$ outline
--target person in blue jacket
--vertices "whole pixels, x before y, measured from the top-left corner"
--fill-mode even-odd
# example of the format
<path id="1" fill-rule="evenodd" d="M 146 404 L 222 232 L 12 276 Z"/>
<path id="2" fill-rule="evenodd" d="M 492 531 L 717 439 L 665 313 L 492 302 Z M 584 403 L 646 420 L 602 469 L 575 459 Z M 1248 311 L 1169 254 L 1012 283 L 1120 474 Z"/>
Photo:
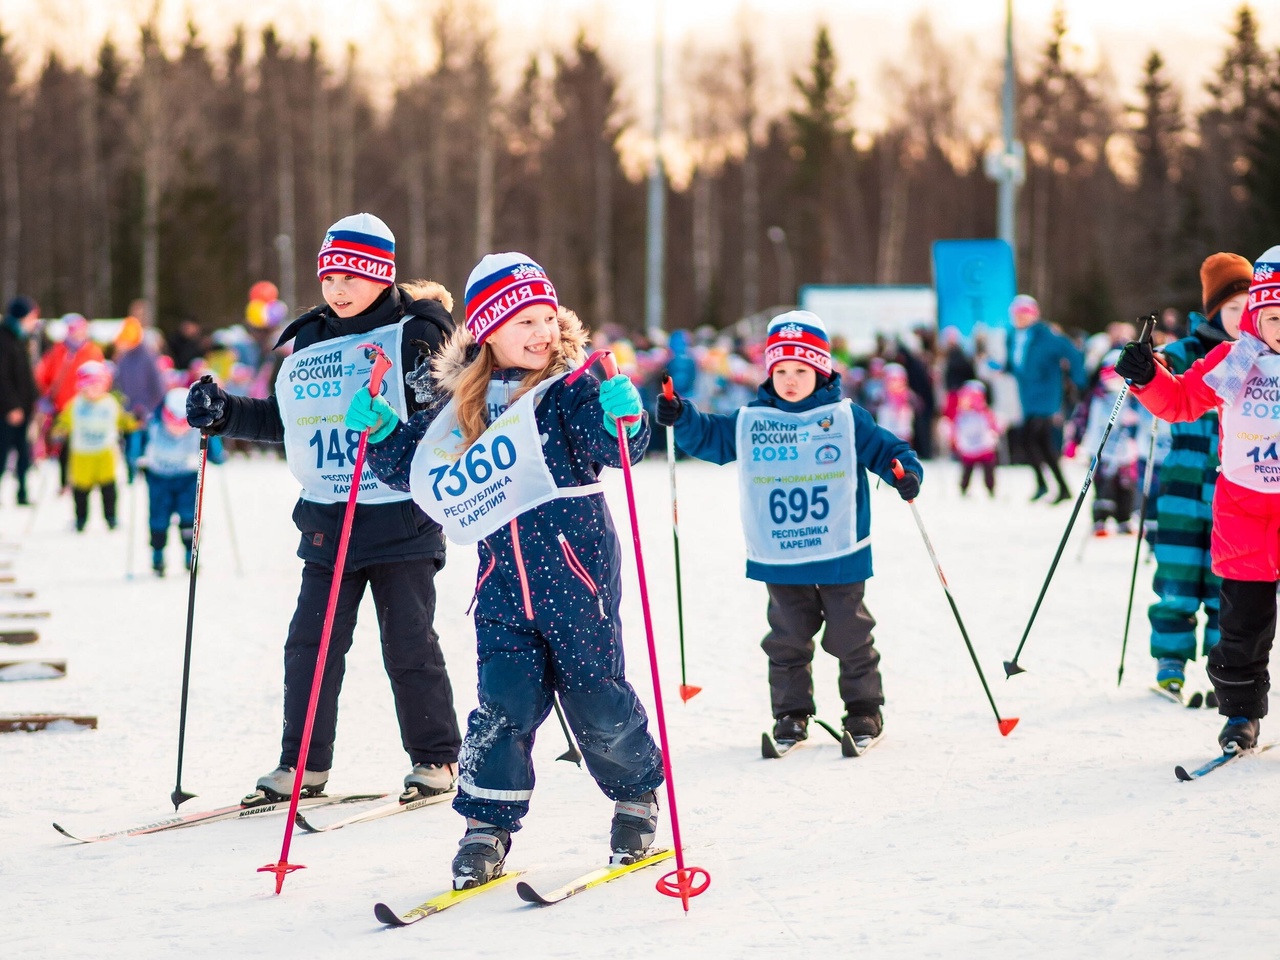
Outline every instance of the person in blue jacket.
<path id="1" fill-rule="evenodd" d="M 189 426 L 186 419 L 187 390 L 176 386 L 163 394 L 163 401 L 151 415 L 144 429 L 140 431 L 141 441 L 136 465 L 143 471 L 148 486 L 150 543 L 152 548 L 152 569 L 157 577 L 164 577 L 166 569 L 165 556 L 169 527 L 175 514 L 178 519 L 179 533 L 184 549 L 186 570 L 191 570 L 195 518 L 199 483 L 200 433 Z M 207 459 L 214 464 L 222 464 L 226 458 L 220 437 L 211 437 L 208 442 Z"/>
<path id="2" fill-rule="evenodd" d="M 466 282 L 466 325 L 445 344 L 439 356 L 410 375 L 423 410 L 403 423 L 385 400 L 358 391 L 345 417 L 349 426 L 370 429 L 369 463 L 378 477 L 394 489 L 407 490 L 455 543 L 478 543 L 479 565 L 473 601 L 478 645 L 478 707 L 470 714 L 461 754 L 455 810 L 468 819 L 453 865 L 455 889 L 467 889 L 498 877 L 529 804 L 535 780 L 531 756 L 534 738 L 558 694 L 587 766 L 603 793 L 615 802 L 610 837 L 613 862 L 627 863 L 648 853 L 657 831 L 657 789 L 663 782 L 662 756 L 649 733 L 646 713 L 625 676 L 620 615 L 622 553 L 598 478 L 602 466 L 621 467 L 617 419 L 627 416 L 630 460 L 642 459 L 651 433 L 637 390 L 624 375 L 600 382 L 590 375 L 568 376 L 583 364 L 587 333 L 573 313 L 559 307 L 554 287 L 541 267 L 523 253 L 501 253 L 484 257 Z"/>
<path id="3" fill-rule="evenodd" d="M 815 634 L 825 625 L 821 646 L 839 660 L 839 689 L 845 708 L 844 729 L 864 744 L 882 733 L 884 695 L 872 633 L 875 623 L 864 602 L 866 582 L 871 576 L 869 470 L 896 487 L 903 500 L 917 496 L 924 470 L 910 445 L 876 423 L 869 412 L 841 395 L 840 375 L 833 373 L 830 344 L 822 319 L 808 311 L 790 311 L 769 322 L 765 354 L 768 379 L 760 385 L 756 400 L 730 415 L 703 414 L 680 396 L 658 400 L 657 421 L 675 428 L 676 445 L 691 456 L 717 463 L 738 462 L 742 522 L 747 545 L 747 577 L 767 584 L 769 632 L 761 643 L 768 657 L 774 740 L 793 743 L 806 738 L 808 721 L 815 713 L 812 674 Z M 891 465 L 896 458 L 904 471 L 897 479 Z"/>
<path id="4" fill-rule="evenodd" d="M 1084 388 L 1086 380 L 1082 354 L 1068 338 L 1056 332 L 1042 320 L 1037 300 L 1027 295 L 1017 295 L 1009 308 L 1013 328 L 1010 332 L 1007 355 L 1007 368 L 1016 380 L 1023 413 L 1022 436 L 1027 457 L 1036 477 L 1036 491 L 1031 500 L 1039 500 L 1049 493 L 1042 470 L 1046 466 L 1058 485 L 1058 494 L 1052 502 L 1057 503 L 1072 499 L 1058 461 L 1060 454 L 1055 427 L 1061 422 L 1063 402 L 1063 372 L 1065 367 L 1070 378 L 1077 388 Z"/>

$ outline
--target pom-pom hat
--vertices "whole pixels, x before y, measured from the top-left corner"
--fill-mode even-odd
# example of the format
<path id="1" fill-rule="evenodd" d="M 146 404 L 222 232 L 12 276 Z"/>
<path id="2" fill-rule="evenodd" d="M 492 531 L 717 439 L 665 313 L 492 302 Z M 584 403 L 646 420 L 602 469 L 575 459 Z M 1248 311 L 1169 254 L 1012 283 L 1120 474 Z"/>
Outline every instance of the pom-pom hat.
<path id="1" fill-rule="evenodd" d="M 466 284 L 465 299 L 465 325 L 477 343 L 482 344 L 497 328 L 526 307 L 540 303 L 548 305 L 553 311 L 558 309 L 557 294 L 544 269 L 531 258 L 519 252 L 506 252 L 486 255 L 471 272 Z"/>
<path id="2" fill-rule="evenodd" d="M 832 359 L 830 341 L 823 321 L 812 312 L 796 310 L 787 312 L 774 318 L 768 325 L 765 352 L 766 375 L 771 375 L 774 367 L 779 363 L 790 360 L 801 362 L 813 367 L 818 373 L 828 376 L 832 374 Z"/>
<path id="3" fill-rule="evenodd" d="M 357 276 L 388 286 L 395 283 L 395 239 L 391 231 L 383 221 L 372 214 L 361 213 L 342 218 L 331 226 L 327 232 L 318 255 L 317 277 L 321 279 L 326 275 L 338 273 Z"/>
<path id="4" fill-rule="evenodd" d="M 1241 330 L 1259 338 L 1258 315 L 1264 309 L 1270 307 L 1280 308 L 1280 246 L 1273 246 L 1260 256 L 1255 263 L 1246 308 L 1242 317 Z"/>

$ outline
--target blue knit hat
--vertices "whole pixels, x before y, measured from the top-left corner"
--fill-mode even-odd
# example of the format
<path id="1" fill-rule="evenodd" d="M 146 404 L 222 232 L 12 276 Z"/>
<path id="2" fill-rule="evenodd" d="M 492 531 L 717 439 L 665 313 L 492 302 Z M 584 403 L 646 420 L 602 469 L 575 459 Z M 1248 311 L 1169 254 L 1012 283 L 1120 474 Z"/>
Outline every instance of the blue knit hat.
<path id="1" fill-rule="evenodd" d="M 395 283 L 395 239 L 391 231 L 383 221 L 372 214 L 361 213 L 342 218 L 331 226 L 327 232 L 318 255 L 317 277 L 322 279 L 325 275 L 339 273 L 362 277 L 387 286 Z"/>

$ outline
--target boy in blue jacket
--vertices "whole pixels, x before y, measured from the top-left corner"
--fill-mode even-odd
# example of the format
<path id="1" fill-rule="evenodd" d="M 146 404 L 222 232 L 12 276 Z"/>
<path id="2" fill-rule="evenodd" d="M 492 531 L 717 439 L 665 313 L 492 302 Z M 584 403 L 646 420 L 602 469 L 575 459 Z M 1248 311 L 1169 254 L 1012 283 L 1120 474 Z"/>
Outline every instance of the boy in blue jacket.
<path id="1" fill-rule="evenodd" d="M 767 584 L 769 631 L 761 643 L 768 657 L 775 740 L 787 744 L 806 739 L 808 719 L 815 713 L 811 670 L 815 635 L 825 622 L 821 646 L 839 660 L 839 687 L 846 711 L 844 727 L 855 740 L 864 743 L 881 734 L 883 691 L 872 634 L 875 622 L 864 604 L 865 582 L 872 574 L 868 469 L 896 487 L 903 500 L 915 499 L 924 470 L 909 444 L 877 425 L 869 412 L 841 395 L 840 375 L 833 373 L 829 338 L 821 319 L 808 311 L 792 311 L 776 317 L 768 326 L 765 361 L 768 379 L 760 385 L 756 400 L 730 415 L 704 414 L 679 397 L 658 399 L 657 422 L 674 427 L 676 443 L 689 455 L 720 464 L 738 460 L 741 513 L 748 554 L 746 576 Z M 891 464 L 896 458 L 904 468 L 903 478 L 895 480 Z"/>

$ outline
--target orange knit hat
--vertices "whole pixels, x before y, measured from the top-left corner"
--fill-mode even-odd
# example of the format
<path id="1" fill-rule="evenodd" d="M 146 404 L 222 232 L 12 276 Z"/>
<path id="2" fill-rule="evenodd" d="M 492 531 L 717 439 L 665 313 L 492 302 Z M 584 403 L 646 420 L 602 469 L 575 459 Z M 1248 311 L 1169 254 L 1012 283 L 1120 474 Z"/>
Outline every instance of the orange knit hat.
<path id="1" fill-rule="evenodd" d="M 1205 316 L 1211 318 L 1217 313 L 1225 302 L 1237 294 L 1247 292 L 1253 277 L 1253 266 L 1247 259 L 1237 254 L 1221 252 L 1212 255 L 1204 260 L 1200 269 L 1203 303 Z"/>

